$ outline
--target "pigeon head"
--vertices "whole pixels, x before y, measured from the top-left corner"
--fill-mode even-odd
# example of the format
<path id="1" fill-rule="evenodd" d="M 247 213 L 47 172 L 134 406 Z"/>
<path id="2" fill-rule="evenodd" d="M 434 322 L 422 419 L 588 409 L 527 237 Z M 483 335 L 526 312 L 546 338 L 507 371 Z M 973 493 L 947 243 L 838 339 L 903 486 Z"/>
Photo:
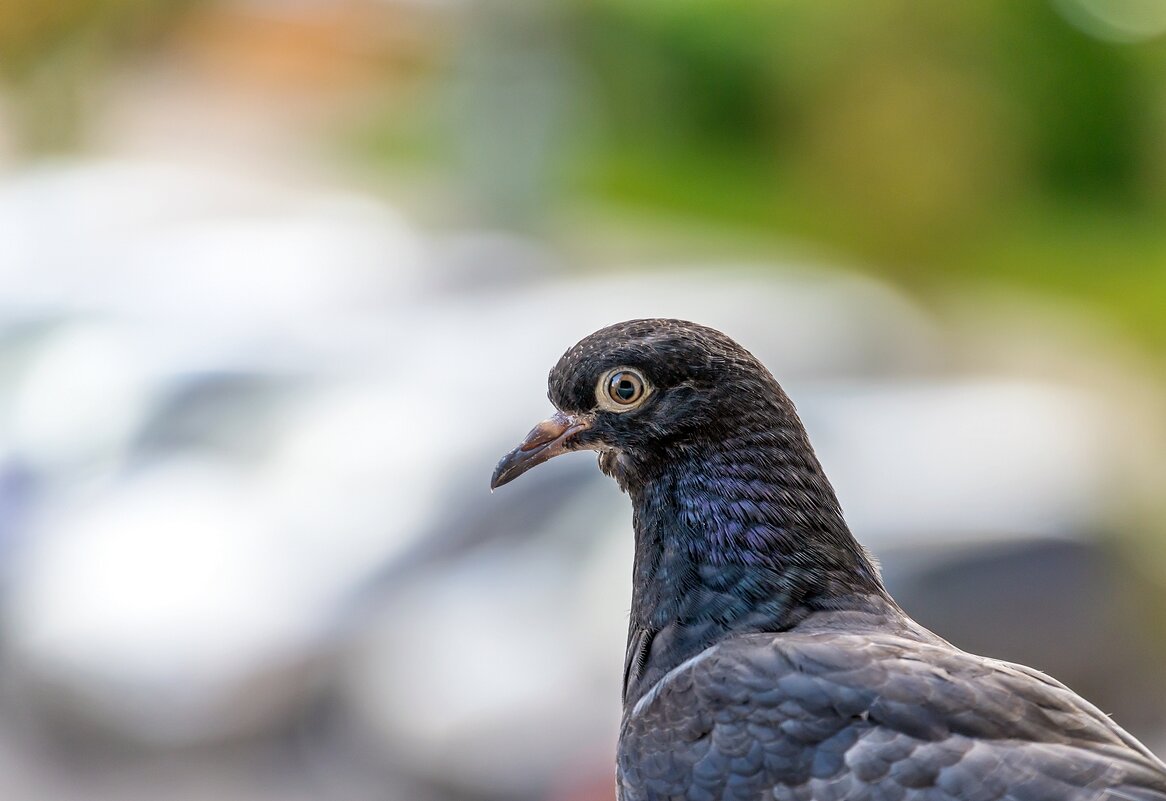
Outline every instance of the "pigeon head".
<path id="1" fill-rule="evenodd" d="M 655 477 L 665 465 L 751 431 L 762 436 L 774 421 L 797 420 L 791 404 L 769 372 L 754 356 L 721 332 L 694 323 L 667 319 L 644 319 L 618 323 L 595 332 L 569 349 L 549 373 L 549 397 L 558 412 L 535 427 L 520 445 L 500 461 L 490 484 L 495 489 L 556 455 L 575 450 L 598 450 L 600 468 L 627 490 Z"/>
<path id="2" fill-rule="evenodd" d="M 585 449 L 599 451 L 599 465 L 631 496 L 636 549 L 628 658 L 625 668 L 625 701 L 636 697 L 668 671 L 731 632 L 784 631 L 817 610 L 864 607 L 872 597 L 891 604 L 872 561 L 850 533 L 833 490 L 815 456 L 793 405 L 766 368 L 740 345 L 714 329 L 678 320 L 649 319 L 618 323 L 586 337 L 565 353 L 549 374 L 550 399 L 558 410 L 498 463 L 490 485 L 497 488 L 560 453 Z"/>

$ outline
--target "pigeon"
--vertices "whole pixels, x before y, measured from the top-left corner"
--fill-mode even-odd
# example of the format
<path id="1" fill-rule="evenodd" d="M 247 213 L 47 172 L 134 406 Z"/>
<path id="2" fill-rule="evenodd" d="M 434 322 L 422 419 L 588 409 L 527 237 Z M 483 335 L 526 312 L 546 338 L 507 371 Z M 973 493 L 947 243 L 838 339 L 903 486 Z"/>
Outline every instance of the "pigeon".
<path id="1" fill-rule="evenodd" d="M 568 349 L 549 374 L 549 398 L 557 410 L 499 462 L 490 482 L 494 490 L 555 456 L 575 450 L 597 450 L 600 471 L 613 478 L 632 501 L 635 540 L 632 601 L 623 679 L 623 709 L 617 757 L 617 795 L 621 801 L 1166 801 L 1166 764 L 1089 702 L 1038 670 L 964 652 L 913 621 L 888 594 L 874 560 L 854 538 L 791 401 L 767 369 L 749 352 L 718 330 L 679 320 L 645 319 L 612 324 Z"/>

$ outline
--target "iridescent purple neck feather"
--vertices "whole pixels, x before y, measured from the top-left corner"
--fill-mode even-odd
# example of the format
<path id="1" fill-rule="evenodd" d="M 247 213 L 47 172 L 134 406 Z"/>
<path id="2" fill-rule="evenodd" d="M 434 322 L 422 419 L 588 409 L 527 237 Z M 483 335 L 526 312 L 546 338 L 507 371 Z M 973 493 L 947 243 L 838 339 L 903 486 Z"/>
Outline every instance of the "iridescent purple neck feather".
<path id="1" fill-rule="evenodd" d="M 772 379 L 768 391 L 728 403 L 726 422 L 716 435 L 670 442 L 649 472 L 626 468 L 619 480 L 632 498 L 636 542 L 632 605 L 623 696 L 628 708 L 665 673 L 729 634 L 788 630 L 816 611 L 849 609 L 885 612 L 894 608 L 871 558 L 850 534 L 834 492 L 812 450 L 792 404 Z"/>

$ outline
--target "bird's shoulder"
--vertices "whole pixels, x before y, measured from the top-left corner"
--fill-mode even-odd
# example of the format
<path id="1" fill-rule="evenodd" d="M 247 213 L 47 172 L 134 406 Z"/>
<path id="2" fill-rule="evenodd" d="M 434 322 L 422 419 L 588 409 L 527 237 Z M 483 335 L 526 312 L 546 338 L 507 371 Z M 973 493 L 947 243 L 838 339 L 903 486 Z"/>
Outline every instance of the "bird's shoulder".
<path id="1" fill-rule="evenodd" d="M 1166 799 L 1166 768 L 1151 753 L 1097 709 L 1057 681 L 1031 668 L 968 654 L 910 623 L 894 631 L 848 631 L 828 623 L 804 631 L 738 635 L 725 639 L 673 670 L 626 712 L 621 736 L 620 769 L 625 799 L 683 798 L 868 799 L 882 798 L 953 799 Z"/>

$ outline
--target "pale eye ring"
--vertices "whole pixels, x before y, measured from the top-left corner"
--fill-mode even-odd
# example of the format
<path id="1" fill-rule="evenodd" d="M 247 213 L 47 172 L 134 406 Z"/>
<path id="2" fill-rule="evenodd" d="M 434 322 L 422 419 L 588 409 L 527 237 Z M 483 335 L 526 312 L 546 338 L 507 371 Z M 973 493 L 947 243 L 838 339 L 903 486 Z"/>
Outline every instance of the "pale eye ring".
<path id="1" fill-rule="evenodd" d="M 620 367 L 607 372 L 601 380 L 597 389 L 597 398 L 601 406 L 612 411 L 626 411 L 636 407 L 644 400 L 649 390 L 649 384 L 638 371 L 625 367 Z"/>

